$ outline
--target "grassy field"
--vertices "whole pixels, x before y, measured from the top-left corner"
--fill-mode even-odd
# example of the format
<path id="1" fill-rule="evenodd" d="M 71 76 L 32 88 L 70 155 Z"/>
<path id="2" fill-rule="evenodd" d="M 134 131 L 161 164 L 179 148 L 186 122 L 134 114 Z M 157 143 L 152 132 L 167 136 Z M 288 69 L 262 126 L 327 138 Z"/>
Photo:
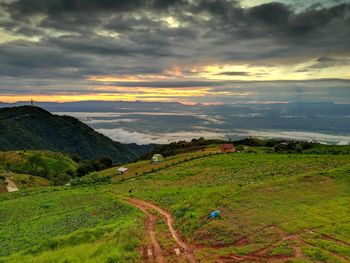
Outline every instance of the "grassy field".
<path id="1" fill-rule="evenodd" d="M 176 219 L 177 227 L 189 242 L 201 248 L 197 252 L 198 258 L 215 260 L 217 256 L 212 256 L 220 252 L 220 256 L 224 258 L 233 253 L 246 255 L 265 248 L 269 248 L 267 252 L 276 257 L 294 253 L 295 243 L 303 249 L 304 258 L 332 262 L 350 260 L 350 246 L 345 244 L 350 238 L 350 212 L 349 208 L 350 196 L 350 155 L 313 155 L 248 153 L 236 153 L 206 157 L 183 163 L 148 175 L 130 178 L 121 182 L 115 186 L 115 194 L 123 196 L 127 195 L 154 202 L 172 212 Z M 222 213 L 221 219 L 211 221 L 207 219 L 209 212 L 219 208 Z M 299 234 L 294 238 L 287 238 Z"/>
<path id="2" fill-rule="evenodd" d="M 144 160 L 136 162 L 123 165 L 123 167 L 127 167 L 129 169 L 127 173 L 123 175 L 119 175 L 116 167 L 115 167 L 98 172 L 102 175 L 108 175 L 112 176 L 116 180 L 124 180 L 128 178 L 140 175 L 143 175 L 157 171 L 165 169 L 183 162 L 186 162 L 193 159 L 202 158 L 211 155 L 219 153 L 219 147 L 214 145 L 206 148 L 200 151 L 181 154 L 173 156 L 170 156 L 166 158 L 161 162 L 157 164 L 153 163 L 149 160 Z"/>
<path id="3" fill-rule="evenodd" d="M 123 262 L 130 262 L 139 258 L 137 249 L 142 239 L 142 221 L 143 215 L 136 209 L 118 199 L 112 194 L 108 187 L 102 187 L 70 189 L 61 187 L 39 188 L 1 195 L 0 212 L 0 261 L 7 262 L 65 262 L 84 262 L 88 261 L 99 262 L 116 262 L 117 258 Z"/>
<path id="4" fill-rule="evenodd" d="M 157 166 L 145 161 L 126 165 L 130 170 L 126 176 L 114 176 L 118 179 L 111 184 L 80 188 L 52 187 L 39 188 L 0 195 L 0 237 L 2 261 L 19 262 L 53 262 L 66 259 L 70 262 L 117 262 L 140 261 L 141 257 L 139 252 L 145 241 L 143 213 L 121 200 L 126 197 L 132 197 L 152 202 L 171 212 L 175 219 L 175 226 L 193 249 L 196 257 L 201 262 L 234 262 L 234 255 L 286 261 L 299 262 L 350 262 L 350 155 L 302 154 L 288 154 L 266 153 L 269 149 L 259 149 L 251 148 L 249 153 L 214 154 L 204 157 L 205 152 L 190 153 L 170 158 Z M 159 221 L 156 230 L 163 248 L 174 246 L 164 231 L 166 227 L 163 221 Z M 221 216 L 213 220 L 208 219 L 209 213 L 216 209 L 221 210 Z M 99 172 L 103 175 L 115 175 L 115 168 Z M 151 172 L 156 166 L 158 171 Z"/>
<path id="5" fill-rule="evenodd" d="M 77 168 L 77 164 L 70 158 L 66 155 L 59 153 L 50 151 L 36 150 L 26 150 L 24 151 L 16 151 L 0 152 L 0 166 L 3 171 L 7 170 L 11 170 L 14 172 L 20 172 L 28 173 L 31 171 L 36 173 L 36 169 L 47 169 L 48 174 L 56 173 L 59 171 L 66 171 L 70 169 L 73 170 Z"/>
<path id="6" fill-rule="evenodd" d="M 3 175 L 11 179 L 16 185 L 19 189 L 29 188 L 30 187 L 45 186 L 49 186 L 50 184 L 49 180 L 46 179 L 41 177 L 29 175 L 27 174 L 16 174 L 10 173 L 12 174 L 5 174 Z"/>

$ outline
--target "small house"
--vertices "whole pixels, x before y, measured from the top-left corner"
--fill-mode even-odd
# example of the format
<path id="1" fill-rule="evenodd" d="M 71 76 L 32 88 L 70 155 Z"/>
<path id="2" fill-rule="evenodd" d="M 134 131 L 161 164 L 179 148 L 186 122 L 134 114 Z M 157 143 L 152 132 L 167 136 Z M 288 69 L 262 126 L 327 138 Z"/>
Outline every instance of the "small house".
<path id="1" fill-rule="evenodd" d="M 152 157 L 152 162 L 154 163 L 158 163 L 164 160 L 164 157 L 160 154 L 154 154 Z"/>
<path id="2" fill-rule="evenodd" d="M 233 144 L 222 144 L 221 146 L 220 144 L 220 149 L 222 153 L 235 152 L 235 148 Z"/>
<path id="3" fill-rule="evenodd" d="M 121 167 L 116 170 L 120 173 L 118 174 L 125 174 L 128 170 L 129 169 L 125 167 Z"/>

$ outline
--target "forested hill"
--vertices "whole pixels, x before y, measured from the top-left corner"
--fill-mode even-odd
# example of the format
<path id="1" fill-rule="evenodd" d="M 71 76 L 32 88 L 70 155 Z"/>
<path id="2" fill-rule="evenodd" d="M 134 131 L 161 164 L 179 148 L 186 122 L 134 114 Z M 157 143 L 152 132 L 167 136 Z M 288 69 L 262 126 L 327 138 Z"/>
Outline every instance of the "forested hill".
<path id="1" fill-rule="evenodd" d="M 18 107 L 0 108 L 0 150 L 44 149 L 63 152 L 72 154 L 76 154 L 85 159 L 95 159 L 104 156 L 110 156 L 114 161 L 121 162 L 125 162 L 134 160 L 152 150 L 155 147 L 151 145 L 141 146 L 134 144 L 124 144 L 116 142 L 105 136 L 97 132 L 88 126 L 73 117 L 53 115 L 49 112 L 38 107 L 28 106 L 22 106 Z"/>

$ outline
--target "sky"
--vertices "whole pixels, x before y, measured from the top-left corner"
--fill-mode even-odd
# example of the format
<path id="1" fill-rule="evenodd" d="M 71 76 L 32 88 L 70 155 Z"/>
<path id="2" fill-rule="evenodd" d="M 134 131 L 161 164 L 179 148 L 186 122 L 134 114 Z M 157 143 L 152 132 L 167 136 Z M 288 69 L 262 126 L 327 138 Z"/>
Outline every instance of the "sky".
<path id="1" fill-rule="evenodd" d="M 283 0 L 273 2 L 265 0 L 133 0 L 0 0 L 0 102 L 11 102 L 27 100 L 44 101 L 119 100 L 132 101 L 175 101 L 187 104 L 201 103 L 206 104 L 227 104 L 241 102 L 249 103 L 260 102 L 268 103 L 296 101 L 332 102 L 350 104 L 350 0 Z"/>

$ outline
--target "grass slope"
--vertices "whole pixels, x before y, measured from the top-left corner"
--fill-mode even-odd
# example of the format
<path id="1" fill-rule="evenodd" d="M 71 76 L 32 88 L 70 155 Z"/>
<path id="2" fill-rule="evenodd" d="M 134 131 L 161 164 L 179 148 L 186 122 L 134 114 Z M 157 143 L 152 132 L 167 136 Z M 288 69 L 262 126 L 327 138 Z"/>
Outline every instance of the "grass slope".
<path id="1" fill-rule="evenodd" d="M 142 213 L 116 198 L 133 197 L 150 201 L 164 208 L 174 215 L 176 227 L 192 246 L 195 250 L 195 255 L 201 262 L 234 261 L 233 255 L 254 256 L 278 260 L 288 259 L 294 262 L 350 262 L 350 209 L 350 155 L 290 154 L 265 153 L 263 149 L 254 153 L 217 154 L 171 165 L 155 172 L 122 176 L 114 184 L 80 188 L 45 188 L 1 195 L 0 210 L 0 244 L 7 244 L 2 249 L 3 261 L 48 262 L 63 260 L 74 262 L 117 262 L 140 261 L 139 249 L 144 245 L 145 240 L 142 223 Z M 168 237 L 163 234 L 165 227 L 162 221 L 157 226 L 158 235 L 162 246 L 174 251 Z M 209 212 L 219 208 L 221 212 L 220 218 L 213 220 L 208 219 Z M 144 164 L 149 169 L 149 163 L 131 164 L 140 170 Z M 99 173 L 110 174 L 113 170 L 107 170 Z"/>
<path id="2" fill-rule="evenodd" d="M 7 178 L 8 177 L 14 182 L 18 189 L 23 189 L 32 187 L 36 187 L 40 186 L 40 187 L 44 186 L 48 186 L 50 185 L 50 181 L 44 178 L 27 174 L 16 174 L 10 173 L 12 174 L 7 174 Z"/>
<path id="3" fill-rule="evenodd" d="M 265 154 L 252 154 L 242 153 L 211 156 L 183 163 L 155 173 L 126 180 L 116 186 L 115 190 L 118 195 L 128 195 L 132 189 L 132 196 L 154 202 L 172 212 L 176 219 L 177 227 L 188 240 L 202 248 L 197 251 L 197 256 L 205 260 L 229 257 L 230 253 L 248 254 L 270 246 L 268 253 L 275 256 L 281 254 L 285 256 L 294 251 L 294 240 L 286 242 L 280 241 L 289 235 L 299 233 L 305 259 L 335 262 L 341 258 L 350 259 L 350 246 L 340 244 L 350 239 L 350 211 L 348 207 L 350 200 L 350 176 L 349 155 Z M 219 208 L 223 213 L 220 219 L 211 221 L 207 219 L 209 212 Z M 328 235 L 342 241 L 336 242 L 323 237 Z"/>
<path id="4" fill-rule="evenodd" d="M 8 177 L 14 181 L 19 188 L 23 188 L 35 186 L 47 186 L 61 175 L 75 172 L 78 167 L 77 163 L 73 161 L 70 157 L 64 154 L 50 151 L 28 150 L 16 151 L 0 152 L 0 175 Z"/>
<path id="5" fill-rule="evenodd" d="M 30 150 L 24 150 L 22 151 L 16 151 L 0 152 L 0 168 L 2 171 L 9 170 L 15 172 L 22 173 L 35 174 L 39 168 L 39 170 L 46 170 L 49 175 L 53 174 L 57 174 L 60 172 L 66 172 L 69 170 L 75 171 L 79 165 L 68 156 L 61 153 L 48 151 Z"/>
<path id="6" fill-rule="evenodd" d="M 198 158 L 202 158 L 210 155 L 219 153 L 218 146 L 210 146 L 200 151 L 180 154 L 166 157 L 163 161 L 156 164 L 149 160 L 143 160 L 123 165 L 123 167 L 128 167 L 128 172 L 122 176 L 118 173 L 117 168 L 113 167 L 99 172 L 99 174 L 106 176 L 112 176 L 116 180 L 124 180 L 127 178 L 139 175 L 145 175 L 145 174 L 165 169 L 183 162 L 186 162 L 190 160 Z"/>

